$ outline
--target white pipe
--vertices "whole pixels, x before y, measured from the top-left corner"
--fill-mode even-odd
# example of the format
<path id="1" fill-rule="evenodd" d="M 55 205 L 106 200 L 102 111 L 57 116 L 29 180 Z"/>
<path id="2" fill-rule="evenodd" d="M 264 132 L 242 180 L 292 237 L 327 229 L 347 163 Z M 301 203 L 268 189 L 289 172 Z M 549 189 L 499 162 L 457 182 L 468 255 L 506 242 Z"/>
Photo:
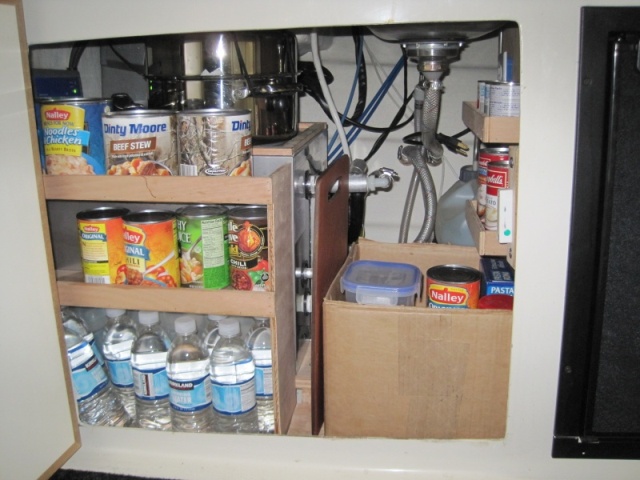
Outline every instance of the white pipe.
<path id="1" fill-rule="evenodd" d="M 313 60 L 320 86 L 330 111 L 332 119 L 336 127 L 337 131 L 342 147 L 343 152 L 348 155 L 349 159 L 352 159 L 350 148 L 342 123 L 340 116 L 339 116 L 330 92 L 328 85 L 324 76 L 319 54 L 317 32 L 313 31 L 311 34 L 311 45 Z"/>

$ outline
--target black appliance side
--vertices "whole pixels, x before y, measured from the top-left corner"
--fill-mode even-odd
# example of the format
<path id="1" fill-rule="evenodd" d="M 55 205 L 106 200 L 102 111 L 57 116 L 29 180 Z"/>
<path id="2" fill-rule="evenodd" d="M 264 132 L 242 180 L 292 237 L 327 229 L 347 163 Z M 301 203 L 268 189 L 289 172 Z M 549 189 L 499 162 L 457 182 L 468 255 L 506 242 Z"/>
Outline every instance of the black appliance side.
<path id="1" fill-rule="evenodd" d="M 570 242 L 564 324 L 552 456 L 560 458 L 603 458 L 640 459 L 640 281 L 640 241 L 640 150 L 637 140 L 640 129 L 640 7 L 584 7 L 582 11 L 581 26 L 576 149 Z"/>

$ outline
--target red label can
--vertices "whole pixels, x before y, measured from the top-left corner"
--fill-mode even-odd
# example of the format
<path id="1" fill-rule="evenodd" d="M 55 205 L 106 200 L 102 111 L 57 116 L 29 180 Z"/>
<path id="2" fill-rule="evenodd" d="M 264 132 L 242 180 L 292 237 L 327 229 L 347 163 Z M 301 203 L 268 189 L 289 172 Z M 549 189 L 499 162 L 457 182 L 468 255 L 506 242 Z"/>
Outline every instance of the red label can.
<path id="1" fill-rule="evenodd" d="M 477 214 L 484 222 L 484 218 L 486 211 L 486 198 L 487 176 L 487 169 L 490 162 L 501 161 L 510 161 L 509 147 L 503 146 L 502 147 L 482 148 L 478 151 L 477 159 L 478 165 L 478 175 L 477 179 L 478 185 L 478 189 L 476 198 L 477 204 Z"/>
<path id="2" fill-rule="evenodd" d="M 229 212 L 229 251 L 231 282 L 232 287 L 237 290 L 264 291 L 272 291 L 269 263 L 267 215 L 267 207 L 259 206 L 247 206 L 245 207 L 236 207 Z"/>
<path id="3" fill-rule="evenodd" d="M 486 199 L 485 228 L 488 230 L 497 230 L 498 224 L 498 192 L 502 189 L 508 189 L 510 186 L 510 171 L 511 165 L 509 161 L 502 161 L 498 162 L 490 162 L 487 169 L 486 190 Z"/>
<path id="4" fill-rule="evenodd" d="M 426 275 L 427 280 L 426 285 L 426 296 L 427 306 L 431 308 L 464 308 L 468 309 L 477 308 L 481 284 L 482 275 L 478 269 L 462 265 L 438 265 L 427 270 Z"/>

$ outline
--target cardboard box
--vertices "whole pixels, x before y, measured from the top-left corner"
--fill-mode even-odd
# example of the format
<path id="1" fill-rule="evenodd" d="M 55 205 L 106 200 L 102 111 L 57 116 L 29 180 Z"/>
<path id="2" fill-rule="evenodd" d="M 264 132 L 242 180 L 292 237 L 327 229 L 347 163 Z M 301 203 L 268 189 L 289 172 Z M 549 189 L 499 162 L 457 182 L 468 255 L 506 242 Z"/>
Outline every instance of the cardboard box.
<path id="1" fill-rule="evenodd" d="M 324 302 L 324 373 L 325 395 L 325 436 L 454 439 L 488 439 L 503 438 L 505 434 L 511 344 L 512 312 L 497 310 L 432 309 L 425 307 L 425 295 L 421 296 L 417 306 L 373 306 L 346 302 L 340 290 L 340 277 L 350 262 L 360 259 L 402 262 L 416 265 L 423 273 L 432 266 L 449 263 L 462 264 L 478 268 L 480 258 L 474 248 L 427 244 L 390 244 L 361 240 L 352 249 L 344 266 L 332 284 Z"/>

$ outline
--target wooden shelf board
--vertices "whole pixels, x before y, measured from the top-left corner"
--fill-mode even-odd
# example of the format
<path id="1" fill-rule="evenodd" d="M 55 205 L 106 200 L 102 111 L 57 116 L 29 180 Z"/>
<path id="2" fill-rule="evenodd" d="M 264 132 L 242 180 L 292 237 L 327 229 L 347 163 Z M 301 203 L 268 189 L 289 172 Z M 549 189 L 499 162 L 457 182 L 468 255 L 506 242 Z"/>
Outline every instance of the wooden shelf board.
<path id="1" fill-rule="evenodd" d="M 272 182 L 270 177 L 178 177 L 136 176 L 49 176 L 43 176 L 45 198 L 49 200 L 115 201 L 124 202 L 167 203 L 194 203 L 194 199 L 201 203 L 247 204 L 249 197 L 252 204 L 270 204 L 272 200 Z"/>
<path id="2" fill-rule="evenodd" d="M 180 288 L 164 288 L 123 285 L 106 285 L 92 284 L 68 280 L 77 276 L 67 272 L 57 272 L 58 281 L 57 285 L 60 304 L 73 306 L 103 308 L 119 308 L 135 310 L 148 310 L 168 312 L 186 312 L 198 314 L 211 314 L 209 313 L 246 316 L 264 316 L 273 317 L 275 310 L 275 294 L 271 292 L 246 292 L 229 289 L 215 290 Z"/>
<path id="3" fill-rule="evenodd" d="M 462 108 L 462 119 L 464 124 L 484 143 L 495 143 L 514 144 L 519 143 L 519 117 L 490 117 L 480 112 L 475 106 L 475 102 L 469 101 L 464 101 Z"/>
<path id="4" fill-rule="evenodd" d="M 506 256 L 508 255 L 511 244 L 502 244 L 498 242 L 498 238 L 497 231 L 486 230 L 482 222 L 477 214 L 477 205 L 475 200 L 469 200 L 466 204 L 465 214 L 469 228 L 479 253 L 482 256 Z"/>

